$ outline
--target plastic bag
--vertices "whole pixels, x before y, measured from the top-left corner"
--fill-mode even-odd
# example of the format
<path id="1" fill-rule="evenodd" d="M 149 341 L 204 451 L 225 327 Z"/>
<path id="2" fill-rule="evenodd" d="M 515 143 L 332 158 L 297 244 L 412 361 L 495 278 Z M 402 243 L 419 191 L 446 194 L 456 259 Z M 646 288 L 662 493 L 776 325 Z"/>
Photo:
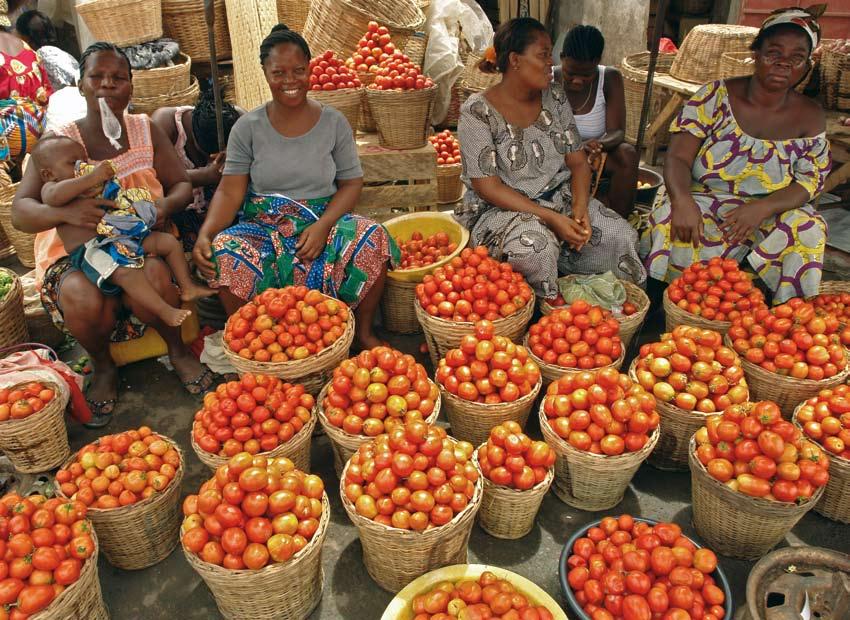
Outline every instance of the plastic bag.
<path id="1" fill-rule="evenodd" d="M 571 304 L 575 300 L 582 299 L 593 305 L 597 305 L 609 310 L 615 314 L 621 314 L 623 305 L 626 300 L 626 293 L 624 285 L 610 271 L 600 275 L 583 276 L 575 277 L 571 276 L 560 278 L 558 282 L 561 295 L 567 304 Z"/>

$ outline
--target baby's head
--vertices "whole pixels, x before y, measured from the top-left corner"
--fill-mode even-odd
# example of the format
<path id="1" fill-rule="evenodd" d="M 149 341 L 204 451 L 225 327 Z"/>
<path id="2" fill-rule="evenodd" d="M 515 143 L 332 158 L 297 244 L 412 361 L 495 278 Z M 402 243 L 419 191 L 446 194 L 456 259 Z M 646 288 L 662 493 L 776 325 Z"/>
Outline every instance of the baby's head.
<path id="1" fill-rule="evenodd" d="M 66 136 L 51 135 L 40 139 L 31 152 L 33 163 L 37 168 L 43 182 L 54 181 L 64 181 L 75 177 L 75 168 L 77 161 L 86 160 L 85 150 L 81 144 Z"/>

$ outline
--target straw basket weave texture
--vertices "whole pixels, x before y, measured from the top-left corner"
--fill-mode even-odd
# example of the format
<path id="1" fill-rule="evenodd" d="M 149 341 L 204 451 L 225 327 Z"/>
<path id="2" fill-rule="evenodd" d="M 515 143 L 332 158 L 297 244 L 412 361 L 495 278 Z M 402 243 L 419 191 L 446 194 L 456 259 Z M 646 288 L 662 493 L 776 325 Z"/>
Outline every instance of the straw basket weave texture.
<path id="1" fill-rule="evenodd" d="M 182 90 L 164 94 L 148 97 L 134 97 L 132 100 L 132 107 L 134 112 L 140 114 L 151 114 L 158 109 L 162 107 L 194 106 L 198 99 L 200 92 L 199 84 L 196 78 L 192 77 L 189 86 Z"/>
<path id="2" fill-rule="evenodd" d="M 415 290 L 418 283 L 400 281 L 388 278 L 381 299 L 381 311 L 383 328 L 395 333 L 410 334 L 420 333 L 422 329 L 417 318 L 414 306 L 416 298 Z"/>
<path id="3" fill-rule="evenodd" d="M 461 180 L 462 164 L 458 162 L 454 164 L 445 164 L 437 166 L 437 176 L 438 204 L 449 204 L 454 203 L 461 199 L 463 194 L 463 184 Z"/>
<path id="4" fill-rule="evenodd" d="M 420 90 L 395 91 L 367 88 L 365 92 L 371 114 L 374 119 L 381 146 L 391 149 L 414 149 L 426 145 L 438 86 L 434 85 Z"/>
<path id="5" fill-rule="evenodd" d="M 467 322 L 457 322 L 429 315 L 417 300 L 414 306 L 418 320 L 422 326 L 432 363 L 436 369 L 440 359 L 451 349 L 458 347 L 464 335 L 472 333 L 473 329 L 473 323 Z M 523 308 L 508 317 L 493 321 L 496 335 L 504 336 L 515 342 L 520 341 L 534 312 L 534 295 Z"/>
<path id="6" fill-rule="evenodd" d="M 741 361 L 750 391 L 750 399 L 754 401 L 769 400 L 778 404 L 785 419 L 790 419 L 798 404 L 818 394 L 821 390 L 835 387 L 845 382 L 850 374 L 850 364 L 833 377 L 817 381 L 806 379 L 799 379 L 771 372 L 742 358 Z M 726 347 L 733 348 L 731 340 L 727 334 L 723 339 Z"/>
<path id="7" fill-rule="evenodd" d="M 2 225 L 0 225 L 0 260 L 6 259 L 11 256 L 15 253 L 14 247 L 5 232 Z"/>
<path id="8" fill-rule="evenodd" d="M 308 422 L 288 441 L 271 451 L 259 453 L 257 456 L 272 458 L 286 457 L 293 461 L 296 468 L 306 473 L 310 472 L 310 457 L 311 439 L 316 423 L 315 409 Z M 210 453 L 202 449 L 194 439 L 194 434 L 190 432 L 190 439 L 191 445 L 199 459 L 208 467 L 214 471 L 228 462 L 229 458 Z"/>
<path id="9" fill-rule="evenodd" d="M 368 100 L 366 94 L 367 87 L 374 81 L 375 73 L 367 71 L 368 72 L 358 72 L 357 75 L 361 82 L 364 88 L 362 92 L 360 111 L 358 120 L 357 129 L 364 133 L 374 133 L 376 129 L 375 121 L 371 113 Z"/>
<path id="10" fill-rule="evenodd" d="M 348 351 L 354 337 L 354 316 L 350 313 L 348 324 L 342 336 L 330 346 L 316 354 L 301 360 L 293 360 L 285 362 L 259 362 L 243 359 L 224 345 L 224 354 L 240 374 L 246 373 L 263 374 L 280 378 L 287 382 L 302 384 L 311 395 L 316 396 L 327 382 L 334 368 L 344 359 L 348 356 Z"/>
<path id="11" fill-rule="evenodd" d="M 820 69 L 820 92 L 825 107 L 829 109 L 837 109 L 839 96 L 850 96 L 850 55 L 829 48 L 829 41 L 825 40 L 822 43 L 822 52 L 819 65 Z"/>
<path id="12" fill-rule="evenodd" d="M 710 476 L 695 455 L 695 442 L 691 439 L 688 454 L 692 488 L 693 520 L 696 531 L 711 549 L 720 554 L 743 559 L 755 559 L 763 556 L 784 539 L 786 535 L 807 512 L 813 508 L 823 493 L 823 488 L 818 489 L 810 500 L 800 505 L 747 496 L 728 487 Z"/>
<path id="13" fill-rule="evenodd" d="M 457 439 L 469 442 L 476 446 L 486 441 L 493 427 L 507 421 L 514 421 L 524 428 L 535 400 L 542 387 L 542 377 L 528 394 L 512 402 L 504 402 L 497 404 L 492 404 L 468 401 L 460 398 L 450 393 L 439 383 L 440 392 L 445 404 L 446 417 L 451 428 L 451 435 Z"/>
<path id="14" fill-rule="evenodd" d="M 64 341 L 65 334 L 56 327 L 48 313 L 41 306 L 34 308 L 25 309 L 25 318 L 27 331 L 29 335 L 28 341 L 43 344 L 55 349 Z M 21 340 L 18 342 L 24 342 L 28 340 Z"/>
<path id="15" fill-rule="evenodd" d="M 622 501 L 625 491 L 636 471 L 653 450 L 660 434 L 659 429 L 655 430 L 643 448 L 636 452 L 630 452 L 617 456 L 598 455 L 576 449 L 557 435 L 551 428 L 541 402 L 539 413 L 540 427 L 545 440 L 556 453 L 554 492 L 566 504 L 586 511 L 597 511 L 611 509 Z"/>
<path id="16" fill-rule="evenodd" d="M 486 73 L 478 69 L 478 65 L 483 57 L 471 52 L 463 59 L 465 67 L 460 79 L 467 90 L 478 92 L 483 91 L 501 81 L 501 73 Z"/>
<path id="17" fill-rule="evenodd" d="M 111 509 L 89 508 L 88 515 L 98 534 L 104 555 L 113 566 L 125 570 L 139 570 L 155 565 L 167 557 L 177 544 L 182 515 L 180 507 L 181 497 L 180 488 L 186 465 L 182 449 L 171 439 L 161 435 L 180 455 L 180 464 L 173 479 L 164 491 L 156 493 L 138 503 Z M 73 462 L 73 458 L 63 465 L 68 466 Z M 62 496 L 57 483 L 57 495 Z"/>
<path id="18" fill-rule="evenodd" d="M 644 96 L 650 58 L 650 52 L 644 51 L 624 57 L 620 67 L 624 80 L 624 90 L 626 106 L 626 120 L 625 137 L 632 145 L 636 142 L 640 124 L 640 119 Z M 655 86 L 653 90 L 647 123 L 651 123 L 671 97 L 670 92 Z M 668 74 L 675 59 L 676 54 L 658 54 L 656 66 L 656 74 Z M 660 144 L 666 144 L 669 140 L 669 130 L 665 127 L 660 134 Z"/>
<path id="19" fill-rule="evenodd" d="M 363 560 L 368 573 L 379 586 L 391 592 L 397 592 L 416 578 L 434 569 L 450 565 L 467 563 L 467 549 L 469 538 L 476 514 L 480 508 L 482 496 L 482 475 L 476 484 L 474 494 L 468 505 L 447 524 L 417 532 L 390 527 L 377 523 L 358 514 L 344 491 L 347 470 L 350 464 L 348 462 L 340 478 L 340 487 L 342 502 L 350 520 L 358 529 L 363 551 Z"/>
<path id="20" fill-rule="evenodd" d="M 84 563 L 78 579 L 64 590 L 47 608 L 40 612 L 29 616 L 30 620 L 66 620 L 70 619 L 101 620 L 108 620 L 109 616 L 103 600 L 99 579 L 97 565 L 99 546 L 96 532 L 92 528 L 91 535 L 94 542 L 94 552 Z"/>
<path id="21" fill-rule="evenodd" d="M 196 62 L 208 62 L 210 58 L 208 39 L 208 31 L 205 21 L 203 0 L 162 0 L 163 27 L 165 36 L 177 41 L 182 52 L 190 56 Z M 214 33 L 217 59 L 229 59 L 232 53 L 225 0 L 215 0 L 214 7 L 215 22 Z"/>
<path id="22" fill-rule="evenodd" d="M 316 533 L 304 548 L 285 562 L 272 564 L 258 570 L 231 570 L 205 562 L 195 554 L 183 548 L 184 556 L 190 565 L 206 583 L 214 597 L 221 615 L 228 620 L 305 620 L 320 602 L 323 589 L 323 573 L 321 565 L 322 545 L 327 532 L 331 509 L 325 492 L 322 499 L 322 513 Z"/>
<path id="23" fill-rule="evenodd" d="M 366 435 L 353 435 L 330 423 L 324 411 L 322 403 L 326 396 L 330 382 L 323 388 L 317 400 L 317 417 L 322 428 L 330 439 L 333 456 L 335 473 L 340 476 L 345 465 L 361 445 L 373 439 Z M 439 416 L 442 398 L 438 395 L 433 412 L 424 420 L 429 424 L 435 423 Z"/>
<path id="24" fill-rule="evenodd" d="M 275 0 L 226 0 L 226 4 L 232 51 L 236 98 L 239 106 L 249 110 L 259 107 L 270 99 L 270 92 L 261 66 L 257 59 L 257 51 L 262 41 L 278 22 L 278 10 Z"/>
<path id="25" fill-rule="evenodd" d="M 10 275 L 13 279 L 12 286 L 4 298 L 0 299 L 0 348 L 25 342 L 29 339 L 23 303 L 23 289 L 20 279 L 15 273 L 8 269 L 0 267 L 0 272 Z"/>
<path id="26" fill-rule="evenodd" d="M 403 49 L 403 53 L 409 57 L 410 61 L 422 67 L 424 61 L 426 49 L 427 48 L 428 36 L 426 32 L 416 32 L 408 39 Z"/>
<path id="27" fill-rule="evenodd" d="M 532 360 L 540 367 L 544 390 L 552 383 L 556 381 L 564 375 L 567 374 L 583 372 L 584 369 L 565 367 L 547 363 L 535 355 L 529 348 L 529 354 Z M 625 346 L 621 346 L 621 354 L 612 364 L 602 367 L 588 369 L 589 372 L 596 372 L 605 368 L 613 368 L 620 370 L 625 358 L 626 350 Z M 524 346 L 528 347 L 528 337 L 527 334 L 523 341 Z"/>
<path id="28" fill-rule="evenodd" d="M 823 495 L 814 507 L 814 511 L 829 519 L 843 523 L 850 524 L 850 460 L 828 452 L 824 450 L 830 461 L 828 482 L 824 489 Z M 806 404 L 804 400 L 796 407 L 792 417 L 793 422 L 802 432 L 802 427 L 799 423 L 797 417 L 799 410 Z"/>
<path id="29" fill-rule="evenodd" d="M 363 87 L 359 88 L 349 88 L 332 91 L 314 90 L 308 90 L 308 97 L 336 109 L 343 114 L 352 128 L 352 132 L 356 133 L 363 94 Z"/>
<path id="30" fill-rule="evenodd" d="M 665 315 L 665 327 L 667 332 L 672 332 L 675 327 L 681 325 L 687 325 L 703 329 L 715 331 L 725 336 L 731 326 L 731 322 L 727 321 L 708 320 L 681 309 L 669 299 L 668 292 L 666 289 L 663 295 L 663 307 Z"/>
<path id="31" fill-rule="evenodd" d="M 279 22 L 287 25 L 289 29 L 299 33 L 303 33 L 312 0 L 276 0 Z M 313 50 L 314 53 L 319 53 L 319 50 Z"/>
<path id="32" fill-rule="evenodd" d="M 75 6 L 76 10 L 83 19 L 93 36 L 94 40 L 108 41 L 120 47 L 124 47 L 161 38 L 163 34 L 161 0 L 81 0 Z"/>
<path id="33" fill-rule="evenodd" d="M 367 30 L 369 21 L 375 21 L 388 28 L 396 49 L 403 49 L 411 36 L 417 31 L 421 31 L 425 20 L 425 15 L 413 0 L 312 0 L 304 27 L 303 34 L 311 49 L 318 53 L 331 49 L 344 58 L 350 56 L 357 47 L 357 43 Z"/>
<path id="34" fill-rule="evenodd" d="M 35 266 L 35 260 L 34 245 L 35 235 L 21 231 L 14 227 L 11 222 L 11 216 L 12 202 L 16 193 L 19 183 L 8 185 L 0 186 L 0 224 L 2 224 L 5 234 L 14 247 L 18 260 L 25 266 L 31 268 Z"/>
<path id="35" fill-rule="evenodd" d="M 483 489 L 481 505 L 478 515 L 479 524 L 488 534 L 501 539 L 519 539 L 528 534 L 533 528 L 538 510 L 554 479 L 554 469 L 550 467 L 544 480 L 527 490 L 519 490 L 497 484 L 482 475 Z M 473 458 L 480 469 L 476 450 Z"/>
<path id="36" fill-rule="evenodd" d="M 190 86 L 190 70 L 192 62 L 191 57 L 184 53 L 180 53 L 174 65 L 145 70 L 134 71 L 132 77 L 134 101 L 138 97 L 144 99 L 186 91 Z"/>
<path id="37" fill-rule="evenodd" d="M 62 396 L 57 385 L 50 383 L 45 383 L 46 388 L 54 390 L 55 398 L 40 411 L 26 418 L 17 420 L 10 419 L 0 423 L 0 449 L 9 459 L 17 471 L 24 473 L 40 473 L 54 469 L 66 461 L 70 454 L 67 431 L 64 416 L 68 396 Z"/>
<path id="38" fill-rule="evenodd" d="M 689 32 L 680 46 L 677 56 L 670 69 L 670 75 L 678 79 L 700 84 L 717 80 L 722 78 L 722 55 L 727 52 L 742 52 L 748 50 L 758 31 L 754 27 L 724 24 L 706 24 L 696 26 Z"/>

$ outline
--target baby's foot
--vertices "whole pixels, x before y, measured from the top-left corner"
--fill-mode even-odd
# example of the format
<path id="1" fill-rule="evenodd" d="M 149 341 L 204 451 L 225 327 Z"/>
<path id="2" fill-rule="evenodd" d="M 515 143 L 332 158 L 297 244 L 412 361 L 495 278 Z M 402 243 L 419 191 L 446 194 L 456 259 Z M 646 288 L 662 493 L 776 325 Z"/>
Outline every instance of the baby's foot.
<path id="1" fill-rule="evenodd" d="M 187 302 L 202 298 L 211 296 L 217 294 L 216 290 L 196 283 L 193 281 L 186 286 L 181 286 L 181 292 L 180 297 L 182 301 Z"/>
<path id="2" fill-rule="evenodd" d="M 169 307 L 168 309 L 163 311 L 160 315 L 160 319 L 168 325 L 172 327 L 177 327 L 181 325 L 191 313 L 191 310 Z"/>

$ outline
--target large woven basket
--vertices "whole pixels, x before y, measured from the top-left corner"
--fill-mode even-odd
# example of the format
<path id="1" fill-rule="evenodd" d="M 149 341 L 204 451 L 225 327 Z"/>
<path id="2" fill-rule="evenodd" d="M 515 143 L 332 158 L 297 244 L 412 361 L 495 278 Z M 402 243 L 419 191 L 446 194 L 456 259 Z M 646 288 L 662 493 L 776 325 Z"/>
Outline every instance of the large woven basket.
<path id="1" fill-rule="evenodd" d="M 460 398 L 447 391 L 442 385 L 438 383 L 441 395 L 444 400 L 446 416 L 451 428 L 451 435 L 459 440 L 467 441 L 477 446 L 487 440 L 493 427 L 507 421 L 514 421 L 524 428 L 535 400 L 541 389 L 543 381 L 541 377 L 530 393 L 512 402 L 504 402 L 497 404 L 492 404 L 468 401 Z"/>
<path id="2" fill-rule="evenodd" d="M 302 384 L 307 392 L 315 397 L 328 381 L 333 370 L 340 362 L 348 356 L 348 351 L 354 337 L 354 316 L 350 313 L 348 324 L 345 331 L 341 337 L 329 347 L 316 354 L 301 360 L 293 360 L 285 362 L 256 362 L 242 358 L 225 346 L 224 351 L 225 355 L 239 373 L 263 374 L 280 378 L 286 382 Z"/>
<path id="3" fill-rule="evenodd" d="M 323 573 L 321 563 L 322 546 L 327 532 L 331 509 L 326 492 L 322 499 L 322 513 L 317 531 L 305 547 L 286 562 L 272 564 L 258 570 L 232 570 L 202 561 L 196 554 L 183 549 L 184 556 L 190 565 L 205 582 L 213 595 L 220 614 L 228 620 L 305 620 L 320 602 L 323 590 Z"/>
<path id="4" fill-rule="evenodd" d="M 325 414 L 322 404 L 330 384 L 329 382 L 323 388 L 317 400 L 317 417 L 321 426 L 331 443 L 335 471 L 340 477 L 345 465 L 362 444 L 370 441 L 374 438 L 366 435 L 353 435 L 330 423 Z M 443 399 L 438 395 L 433 411 L 425 421 L 430 424 L 435 423 L 439 416 Z"/>
<path id="5" fill-rule="evenodd" d="M 751 27 L 725 24 L 706 24 L 696 26 L 689 32 L 680 46 L 675 60 L 670 69 L 670 75 L 681 80 L 700 84 L 717 80 L 722 78 L 722 55 L 727 52 L 742 52 L 748 50 L 759 29 Z"/>
<path id="6" fill-rule="evenodd" d="M 152 69 L 134 71 L 132 76 L 134 101 L 139 98 L 144 99 L 167 95 L 184 91 L 191 85 L 190 73 L 192 58 L 184 53 L 180 53 L 174 65 Z"/>
<path id="7" fill-rule="evenodd" d="M 17 471 L 24 473 L 39 473 L 51 470 L 59 466 L 67 460 L 70 454 L 70 450 L 64 415 L 69 396 L 62 396 L 57 385 L 50 383 L 45 383 L 46 388 L 54 390 L 55 398 L 40 411 L 24 419 L 10 419 L 0 423 L 0 449 L 9 459 Z"/>
<path id="8" fill-rule="evenodd" d="M 370 110 L 366 94 L 367 87 L 374 81 L 375 73 L 368 72 L 358 72 L 357 75 L 360 80 L 363 87 L 360 111 L 357 128 L 360 131 L 364 133 L 374 133 L 376 130 L 375 122 Z"/>
<path id="9" fill-rule="evenodd" d="M 501 73 L 486 73 L 479 70 L 478 65 L 482 59 L 482 57 L 470 51 L 466 57 L 462 59 L 465 66 L 460 79 L 463 87 L 467 90 L 475 92 L 481 92 L 501 81 L 502 77 Z"/>
<path id="10" fill-rule="evenodd" d="M 667 290 L 664 291 L 663 298 L 663 307 L 665 315 L 665 327 L 667 332 L 672 332 L 676 326 L 685 325 L 711 330 L 719 333 L 725 336 L 732 324 L 731 322 L 727 321 L 708 320 L 684 310 L 679 307 L 669 299 Z"/>
<path id="11" fill-rule="evenodd" d="M 659 429 L 655 430 L 643 448 L 636 452 L 628 452 L 618 456 L 600 455 L 578 450 L 562 439 L 552 430 L 542 404 L 539 409 L 540 427 L 545 440 L 556 453 L 555 474 L 553 489 L 556 495 L 568 505 L 587 511 L 600 511 L 612 508 L 622 501 L 625 491 L 638 468 L 654 449 L 660 434 Z"/>
<path id="12" fill-rule="evenodd" d="M 529 348 L 529 356 L 536 362 L 540 368 L 543 381 L 543 389 L 547 388 L 551 383 L 557 380 L 566 374 L 583 372 L 585 369 L 564 367 L 547 363 L 535 355 Z M 623 344 L 620 356 L 610 365 L 603 367 L 588 369 L 589 372 L 596 372 L 604 368 L 613 368 L 620 370 L 625 358 L 626 349 Z M 525 336 L 523 343 L 528 349 L 528 336 Z"/>
<path id="13" fill-rule="evenodd" d="M 820 70 L 820 89 L 821 97 L 825 107 L 829 109 L 837 109 L 839 95 L 850 95 L 850 55 L 829 49 L 826 45 L 823 45 L 819 66 Z M 822 44 L 828 43 L 825 39 Z"/>
<path id="14" fill-rule="evenodd" d="M 110 509 L 88 508 L 88 515 L 98 534 L 104 555 L 113 566 L 125 570 L 140 570 L 157 564 L 171 554 L 178 541 L 181 518 L 181 485 L 186 465 L 185 457 L 176 442 L 160 434 L 180 455 L 180 465 L 165 491 L 156 493 L 137 503 Z M 64 466 L 69 466 L 74 460 L 70 459 Z M 57 483 L 57 494 L 62 496 Z"/>
<path id="15" fill-rule="evenodd" d="M 822 281 L 819 287 L 819 295 L 828 295 L 845 294 L 850 293 L 850 282 L 842 280 L 831 280 L 829 281 Z M 843 326 L 847 324 L 849 320 L 845 319 L 839 318 L 839 323 Z"/>
<path id="16" fill-rule="evenodd" d="M 12 203 L 19 184 L 16 183 L 0 187 L 0 222 L 8 239 L 12 243 L 20 263 L 29 268 L 35 267 L 35 256 L 34 247 L 35 235 L 21 231 L 14 227 L 11 222 L 11 217 Z"/>
<path id="17" fill-rule="evenodd" d="M 838 455 L 832 454 L 825 450 L 824 451 L 830 461 L 829 468 L 829 480 L 824 489 L 823 495 L 814 508 L 816 512 L 829 519 L 850 525 L 850 461 Z M 798 423 L 797 416 L 799 410 L 805 405 L 805 400 L 796 407 L 792 417 L 793 422 L 802 432 L 802 426 Z"/>
<path id="18" fill-rule="evenodd" d="M 194 106 L 198 99 L 200 92 L 199 84 L 196 78 L 192 77 L 189 86 L 182 90 L 164 94 L 148 97 L 133 97 L 131 104 L 134 112 L 139 114 L 143 113 L 149 115 L 158 109 L 162 107 Z"/>
<path id="19" fill-rule="evenodd" d="M 428 40 L 428 35 L 424 32 L 416 32 L 408 39 L 403 49 L 403 53 L 409 57 L 410 61 L 421 67 L 424 63 L 425 56 Z"/>
<path id="20" fill-rule="evenodd" d="M 349 57 L 357 47 L 357 43 L 367 30 L 369 21 L 375 21 L 388 28 L 394 44 L 398 49 L 404 49 L 408 39 L 417 31 L 421 30 L 425 20 L 425 15 L 413 0 L 312 0 L 304 27 L 303 34 L 311 49 L 319 53 L 328 50 L 332 50 L 342 57 Z"/>
<path id="21" fill-rule="evenodd" d="M 181 51 L 198 62 L 207 62 L 211 59 L 208 39 L 208 31 L 205 20 L 203 0 L 162 0 L 163 27 L 164 35 L 177 41 Z M 225 4 L 225 0 L 215 0 L 214 7 L 215 22 L 214 35 L 217 59 L 229 59 L 232 52 Z"/>
<path id="22" fill-rule="evenodd" d="M 94 40 L 108 41 L 120 47 L 124 47 L 161 38 L 163 34 L 161 0 L 78 0 L 75 9 L 83 19 L 93 36 Z"/>
<path id="23" fill-rule="evenodd" d="M 363 551 L 363 560 L 368 573 L 379 586 L 391 592 L 397 592 L 416 578 L 434 569 L 455 564 L 465 564 L 467 560 L 467 547 L 475 516 L 481 505 L 483 483 L 480 475 L 475 487 L 475 492 L 468 505 L 447 524 L 439 527 L 433 527 L 420 532 L 389 527 L 375 522 L 357 514 L 353 505 L 344 492 L 346 473 L 350 463 L 347 463 L 340 479 L 340 487 L 342 502 L 350 520 L 357 527 Z"/>
<path id="24" fill-rule="evenodd" d="M 278 17 L 280 22 L 285 24 L 292 30 L 299 33 L 303 33 L 312 0 L 277 0 Z M 314 50 L 314 53 L 319 53 L 319 50 Z"/>
<path id="25" fill-rule="evenodd" d="M 90 534 L 94 542 L 94 552 L 84 563 L 77 581 L 65 588 L 49 606 L 42 611 L 29 616 L 29 620 L 67 620 L 71 619 L 100 620 L 109 620 L 109 614 L 103 601 L 97 565 L 99 546 L 96 532 L 92 529 Z"/>
<path id="26" fill-rule="evenodd" d="M 417 299 L 414 304 L 417 318 L 422 326 L 431 361 L 436 369 L 440 359 L 451 349 L 458 347 L 464 335 L 472 333 L 473 329 L 473 323 L 467 322 L 457 322 L 429 315 L 422 307 Z M 504 336 L 515 342 L 520 341 L 534 312 L 534 295 L 526 305 L 511 316 L 493 321 L 496 335 Z"/>
<path id="27" fill-rule="evenodd" d="M 545 479 L 528 490 L 519 490 L 497 484 L 482 475 L 483 487 L 481 506 L 478 515 L 479 524 L 488 534 L 501 539 L 518 539 L 524 537 L 533 529 L 538 510 L 554 479 L 554 467 L 548 469 Z M 475 464 L 480 467 L 476 449 L 474 456 Z"/>
<path id="28" fill-rule="evenodd" d="M 29 338 L 23 303 L 23 289 L 20 279 L 15 273 L 8 269 L 0 267 L 0 272 L 8 274 L 13 277 L 12 287 L 0 301 L 0 349 L 13 345 L 28 342 Z"/>
<path id="29" fill-rule="evenodd" d="M 644 51 L 624 57 L 620 67 L 624 82 L 624 91 L 626 106 L 626 117 L 625 138 L 632 144 L 636 143 L 639 130 L 641 113 L 643 102 L 650 58 L 650 52 Z M 671 93 L 657 86 L 653 88 L 647 123 L 651 123 L 671 97 Z M 675 54 L 658 54 L 655 74 L 668 74 L 676 56 Z M 659 133 L 659 143 L 666 144 L 669 140 L 669 130 L 665 128 Z"/>
<path id="30" fill-rule="evenodd" d="M 785 418 L 790 420 L 798 404 L 818 394 L 821 390 L 833 388 L 845 382 L 850 374 L 850 364 L 842 371 L 830 378 L 817 381 L 806 379 L 798 379 L 768 371 L 742 357 L 741 361 L 750 391 L 750 399 L 754 401 L 770 400 L 778 404 Z M 732 348 L 731 340 L 727 334 L 723 339 L 727 347 Z"/>
<path id="31" fill-rule="evenodd" d="M 754 559 L 762 557 L 783 540 L 786 535 L 807 512 L 813 508 L 823 494 L 823 487 L 818 489 L 810 500 L 800 505 L 747 496 L 728 487 L 710 476 L 703 465 L 695 456 L 695 441 L 691 439 L 688 454 L 692 488 L 693 522 L 696 531 L 711 549 L 723 555 L 745 559 Z"/>
<path id="32" fill-rule="evenodd" d="M 420 333 L 422 329 L 417 318 L 414 306 L 416 298 L 415 290 L 418 282 L 399 281 L 387 278 L 383 294 L 380 301 L 381 305 L 382 326 L 393 333 L 408 334 Z"/>
<path id="33" fill-rule="evenodd" d="M 437 176 L 438 204 L 451 204 L 456 202 L 462 198 L 463 194 L 463 184 L 461 180 L 462 164 L 458 162 L 454 164 L 449 164 L 437 165 Z"/>
<path id="34" fill-rule="evenodd" d="M 350 88 L 332 91 L 321 91 L 308 90 L 308 97 L 336 109 L 343 114 L 352 128 L 352 132 L 356 133 L 363 96 L 362 88 Z"/>
<path id="35" fill-rule="evenodd" d="M 290 439 L 273 450 L 260 453 L 257 456 L 270 458 L 286 457 L 293 461 L 296 468 L 306 473 L 310 472 L 310 457 L 311 439 L 316 423 L 315 411 L 309 421 Z M 210 453 L 202 449 L 194 439 L 194 434 L 190 433 L 190 441 L 193 449 L 201 462 L 214 471 L 228 462 L 229 458 Z"/>
<path id="36" fill-rule="evenodd" d="M 374 119 L 381 147 L 403 150 L 420 148 L 426 144 L 431 122 L 437 89 L 435 85 L 429 88 L 402 91 L 390 90 L 382 90 L 367 88 L 365 92 L 370 112 Z"/>
<path id="37" fill-rule="evenodd" d="M 2 225 L 0 225 L 0 260 L 5 259 L 15 254 L 14 246 L 12 244 L 5 232 Z"/>

